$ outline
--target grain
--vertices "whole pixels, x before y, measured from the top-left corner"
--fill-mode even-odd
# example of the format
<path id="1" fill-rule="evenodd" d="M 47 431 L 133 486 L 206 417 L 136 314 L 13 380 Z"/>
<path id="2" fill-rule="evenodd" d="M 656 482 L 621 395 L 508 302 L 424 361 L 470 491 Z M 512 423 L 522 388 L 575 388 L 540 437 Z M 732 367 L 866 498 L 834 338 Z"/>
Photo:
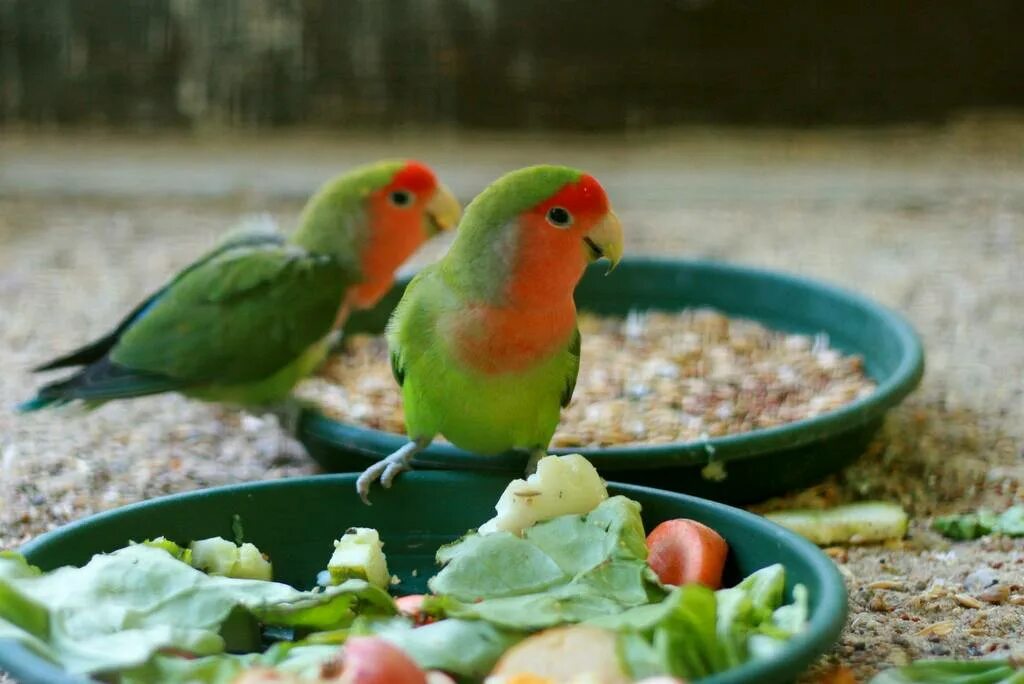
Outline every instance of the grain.
<path id="1" fill-rule="evenodd" d="M 579 320 L 582 342 L 581 366 L 573 401 L 565 411 L 551 446 L 564 448 L 689 442 L 776 426 L 820 415 L 870 394 L 876 386 L 866 377 L 860 357 L 845 355 L 830 347 L 826 335 L 811 336 L 780 333 L 748 320 L 729 318 L 710 309 L 692 309 L 677 313 L 633 312 L 624 319 L 583 314 Z M 306 386 L 303 395 L 320 403 L 326 413 L 339 420 L 389 432 L 404 433 L 404 421 L 398 388 L 393 379 L 385 341 L 380 337 L 356 335 L 347 339 L 345 351 L 332 359 L 320 373 L 323 381 Z"/>

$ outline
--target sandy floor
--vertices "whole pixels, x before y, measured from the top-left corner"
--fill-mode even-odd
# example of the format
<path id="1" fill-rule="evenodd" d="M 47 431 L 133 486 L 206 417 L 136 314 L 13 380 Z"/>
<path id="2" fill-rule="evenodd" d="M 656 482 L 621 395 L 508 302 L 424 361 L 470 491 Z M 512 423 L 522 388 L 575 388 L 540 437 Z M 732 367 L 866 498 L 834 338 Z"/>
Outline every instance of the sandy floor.
<path id="1" fill-rule="evenodd" d="M 947 545 L 926 531 L 930 515 L 984 505 L 1000 507 L 1024 499 L 1024 160 L 1024 124 L 971 122 L 943 130 L 780 134 L 706 130 L 616 143 L 432 139 L 348 142 L 327 138 L 199 141 L 8 137 L 0 140 L 0 404 L 0 548 L 9 548 L 68 520 L 133 501 L 197 487 L 312 472 L 310 464 L 278 456 L 275 424 L 169 396 L 106 407 L 88 416 L 65 412 L 16 417 L 6 408 L 32 393 L 31 365 L 103 332 L 147 290 L 192 258 L 244 213 L 268 210 L 290 226 L 305 192 L 333 171 L 365 159 L 401 153 L 432 160 L 461 197 L 468 198 L 487 180 L 512 167 L 543 160 L 580 164 L 606 183 L 626 226 L 630 253 L 673 253 L 783 268 L 856 288 L 907 314 L 925 338 L 928 368 L 922 388 L 891 417 L 884 440 L 845 473 L 802 497 L 816 503 L 867 497 L 898 499 L 916 516 L 910 539 L 898 547 L 857 549 L 835 554 L 851 590 L 851 625 L 827 663 L 842 662 L 863 677 L 891 663 L 932 655 L 977 656 L 1009 649 L 1024 631 L 1024 607 L 1010 602 L 1024 593 L 1024 540 Z M 971 607 L 978 588 L 962 586 L 966 575 L 987 566 L 1008 590 L 1004 602 Z M 439 243 L 419 257 L 422 262 L 444 247 Z"/>

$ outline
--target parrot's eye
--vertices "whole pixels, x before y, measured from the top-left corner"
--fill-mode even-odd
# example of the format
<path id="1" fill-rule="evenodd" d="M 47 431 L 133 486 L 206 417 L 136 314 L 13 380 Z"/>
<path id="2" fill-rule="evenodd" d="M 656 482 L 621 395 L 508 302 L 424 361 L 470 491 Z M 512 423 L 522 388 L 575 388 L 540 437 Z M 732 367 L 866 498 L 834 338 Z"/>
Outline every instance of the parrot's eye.
<path id="1" fill-rule="evenodd" d="M 556 206 L 549 209 L 547 213 L 547 221 L 553 226 L 557 228 L 564 228 L 569 227 L 572 223 L 572 217 L 568 210 L 560 206 Z"/>
<path id="2" fill-rule="evenodd" d="M 414 195 L 410 192 L 406 190 L 395 190 L 389 194 L 389 199 L 394 206 L 401 208 L 407 207 L 413 204 L 414 200 Z"/>

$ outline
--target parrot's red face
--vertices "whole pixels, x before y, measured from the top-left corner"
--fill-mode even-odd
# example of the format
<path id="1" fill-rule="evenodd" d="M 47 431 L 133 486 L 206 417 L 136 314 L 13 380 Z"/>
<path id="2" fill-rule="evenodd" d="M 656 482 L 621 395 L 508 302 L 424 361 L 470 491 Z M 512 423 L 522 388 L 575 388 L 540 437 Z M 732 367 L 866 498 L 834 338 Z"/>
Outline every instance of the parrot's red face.
<path id="1" fill-rule="evenodd" d="M 523 303 L 548 301 L 562 297 L 570 297 L 588 263 L 603 257 L 608 258 L 614 267 L 622 254 L 622 230 L 617 217 L 611 208 L 606 192 L 597 180 L 588 174 L 583 174 L 578 181 L 566 184 L 549 198 L 519 216 L 519 242 L 508 293 L 513 300 Z"/>
<path id="2" fill-rule="evenodd" d="M 373 191 L 367 199 L 370 234 L 361 256 L 363 281 L 351 291 L 349 302 L 354 308 L 370 308 L 391 288 L 395 272 L 425 241 L 440 231 L 453 228 L 459 219 L 461 208 L 454 196 L 439 182 L 431 169 L 418 161 L 409 161 L 395 173 L 389 183 Z"/>

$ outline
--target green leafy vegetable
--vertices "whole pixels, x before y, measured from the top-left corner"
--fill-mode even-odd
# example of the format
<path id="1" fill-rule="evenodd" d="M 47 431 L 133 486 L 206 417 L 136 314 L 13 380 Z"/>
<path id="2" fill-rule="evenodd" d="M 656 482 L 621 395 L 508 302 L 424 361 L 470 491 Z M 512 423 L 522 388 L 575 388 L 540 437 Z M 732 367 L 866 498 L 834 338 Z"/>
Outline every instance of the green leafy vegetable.
<path id="1" fill-rule="evenodd" d="M 943 660 L 921 660 L 903 667 L 887 670 L 880 673 L 871 680 L 869 684 L 912 684 L 916 683 L 939 684 L 1024 684 L 1024 669 L 1016 669 L 1008 660 L 981 660 L 965 661 Z"/>
<path id="2" fill-rule="evenodd" d="M 484 620 L 508 630 L 533 630 L 621 613 L 625 609 L 661 600 L 665 592 L 645 562 L 647 552 L 639 504 L 619 495 L 606 500 L 586 516 L 566 515 L 526 529 L 523 539 L 506 531 L 482 536 L 472 534 L 439 550 L 436 558 L 445 566 L 428 584 L 438 596 L 428 598 L 423 606 L 430 613 L 460 618 Z"/>
<path id="3" fill-rule="evenodd" d="M 447 619 L 413 629 L 410 624 L 392 620 L 374 632 L 403 650 L 423 669 L 435 669 L 470 678 L 481 678 L 491 671 L 502 654 L 510 647 L 523 638 L 524 633 L 501 629 L 485 621 L 474 620 Z"/>
<path id="4" fill-rule="evenodd" d="M 140 666 L 161 649 L 172 648 L 200 655 L 218 654 L 226 650 L 254 650 L 259 644 L 257 622 L 311 629 L 334 629 L 351 623 L 357 613 L 394 614 L 394 601 L 382 590 L 357 579 L 316 592 L 304 592 L 279 583 L 207 575 L 179 561 L 164 550 L 141 544 L 95 557 L 83 568 L 65 567 L 42 575 L 14 553 L 0 557 L 1 631 L 75 673 L 107 672 Z"/>
<path id="5" fill-rule="evenodd" d="M 309 678 L 316 678 L 322 665 L 339 656 L 339 648 L 335 646 L 277 643 L 263 653 L 241 654 L 219 654 L 193 659 L 157 655 L 144 665 L 121 674 L 120 684 L 149 684 L 156 681 L 165 684 L 231 684 L 245 670 L 258 667 L 271 668 Z"/>
<path id="6" fill-rule="evenodd" d="M 618 651 L 627 669 L 634 678 L 667 673 L 689 679 L 707 676 L 741 664 L 752 658 L 770 657 L 787 640 L 805 629 L 807 618 L 807 591 L 801 584 L 794 587 L 792 604 L 782 605 L 786 573 L 781 565 L 773 565 L 753 573 L 737 586 L 715 592 L 696 584 L 677 587 L 662 603 L 636 607 L 617 615 L 597 618 L 587 623 L 619 631 Z"/>
<path id="7" fill-rule="evenodd" d="M 945 536 L 957 540 L 972 540 L 991 534 L 1000 534 L 1012 537 L 1024 536 L 1024 504 L 1018 504 L 999 514 L 983 509 L 970 513 L 937 517 L 933 523 L 933 528 Z"/>

